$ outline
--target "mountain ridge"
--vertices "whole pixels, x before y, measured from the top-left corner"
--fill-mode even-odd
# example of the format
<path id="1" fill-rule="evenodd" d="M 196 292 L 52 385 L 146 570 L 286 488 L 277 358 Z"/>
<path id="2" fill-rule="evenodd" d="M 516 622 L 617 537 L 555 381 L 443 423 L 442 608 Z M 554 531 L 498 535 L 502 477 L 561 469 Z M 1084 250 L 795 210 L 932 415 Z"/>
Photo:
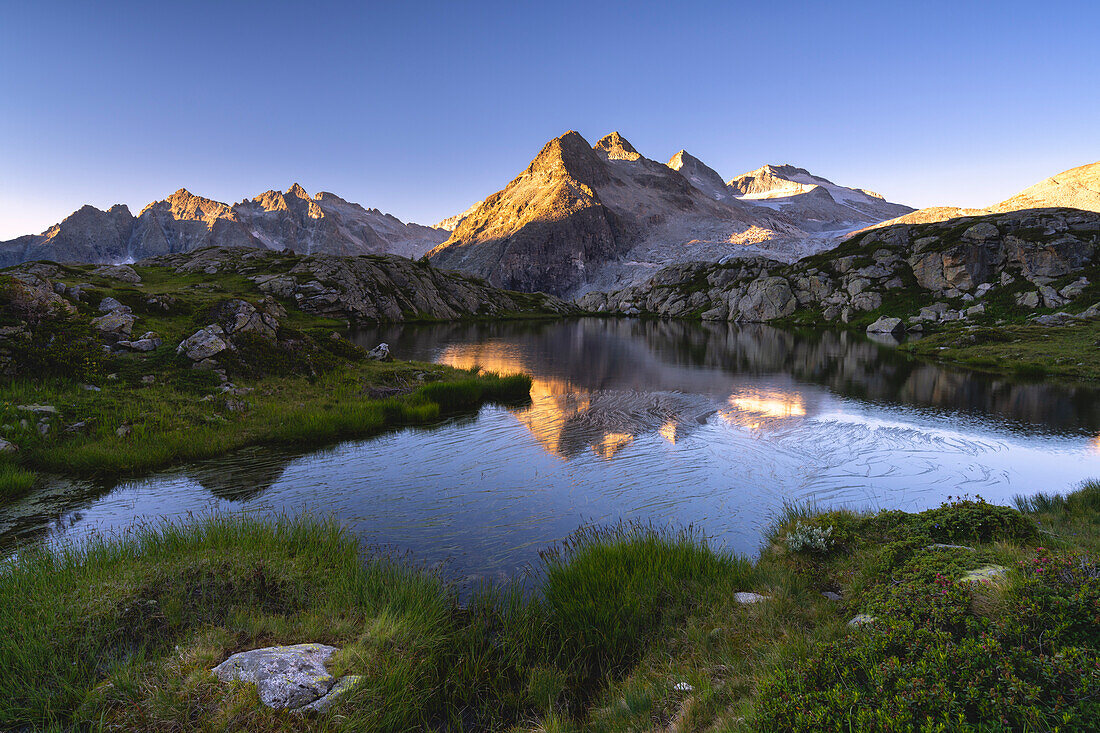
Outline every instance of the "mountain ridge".
<path id="1" fill-rule="evenodd" d="M 0 267 L 39 259 L 101 263 L 132 262 L 149 256 L 190 251 L 209 246 L 248 247 L 311 254 L 395 254 L 416 259 L 447 237 L 447 231 L 403 221 L 375 209 L 368 209 L 326 191 L 312 196 L 297 182 L 284 191 L 270 190 L 232 205 L 194 194 L 182 187 L 163 199 L 148 203 L 135 217 L 126 204 L 115 204 L 104 211 L 86 204 L 39 235 L 26 235 L 0 243 Z"/>

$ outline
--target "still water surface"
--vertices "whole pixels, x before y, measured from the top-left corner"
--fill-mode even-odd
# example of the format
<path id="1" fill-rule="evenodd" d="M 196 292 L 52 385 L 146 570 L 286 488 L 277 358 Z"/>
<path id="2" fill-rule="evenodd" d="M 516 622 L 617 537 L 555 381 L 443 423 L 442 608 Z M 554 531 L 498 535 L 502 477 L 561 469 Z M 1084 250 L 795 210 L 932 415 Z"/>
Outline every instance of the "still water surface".
<path id="1" fill-rule="evenodd" d="M 1018 382 L 919 364 L 856 334 L 826 332 L 793 333 L 762 326 L 707 325 L 652 321 L 586 319 L 564 322 L 385 327 L 354 334 L 365 347 L 385 340 L 397 357 L 533 375 L 532 400 L 521 407 L 484 407 L 477 414 L 306 453 L 253 449 L 118 485 L 62 482 L 0 512 L 0 545 L 9 551 L 29 542 L 77 540 L 94 532 L 117 532 L 136 521 L 220 512 L 332 514 L 369 544 L 398 548 L 464 582 L 513 577 L 545 547 L 584 524 L 639 520 L 665 525 L 696 525 L 717 543 L 742 554 L 757 551 L 762 531 L 787 501 L 865 508 L 924 509 L 961 494 L 1009 504 L 1014 494 L 1069 489 L 1085 478 L 1100 477 L 1100 390 Z"/>

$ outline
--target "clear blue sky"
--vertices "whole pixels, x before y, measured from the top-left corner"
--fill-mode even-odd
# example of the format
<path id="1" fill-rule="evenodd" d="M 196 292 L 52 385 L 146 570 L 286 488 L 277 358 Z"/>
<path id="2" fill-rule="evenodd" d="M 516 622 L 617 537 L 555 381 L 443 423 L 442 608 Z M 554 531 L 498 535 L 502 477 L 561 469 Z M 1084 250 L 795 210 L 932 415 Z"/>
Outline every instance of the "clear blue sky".
<path id="1" fill-rule="evenodd" d="M 407 219 L 431 224 L 500 188 L 526 165 L 546 140 L 573 128 L 593 142 L 610 130 L 620 130 L 644 155 L 663 161 L 684 147 L 728 178 L 766 163 L 793 163 L 845 185 L 866 187 L 910 205 L 987 205 L 1058 171 L 1100 159 L 1100 2 L 751 2 L 527 2 L 429 3 L 64 2 L 0 0 L 0 239 L 42 230 L 86 202 L 102 207 L 121 201 L 136 210 L 180 187 L 229 203 L 298 181 L 310 191 L 327 190 Z"/>

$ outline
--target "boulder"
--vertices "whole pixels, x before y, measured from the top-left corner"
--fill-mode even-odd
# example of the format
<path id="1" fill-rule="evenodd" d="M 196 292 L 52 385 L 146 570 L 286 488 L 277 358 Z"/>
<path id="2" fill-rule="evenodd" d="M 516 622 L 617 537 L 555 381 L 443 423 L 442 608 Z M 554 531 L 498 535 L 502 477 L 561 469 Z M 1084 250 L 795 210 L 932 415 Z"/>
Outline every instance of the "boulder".
<path id="1" fill-rule="evenodd" d="M 848 627 L 858 628 L 867 625 L 873 624 L 878 619 L 870 614 L 860 613 L 848 621 Z"/>
<path id="2" fill-rule="evenodd" d="M 993 584 L 999 582 L 1005 578 L 1007 571 L 1005 567 L 997 565 L 987 565 L 967 572 L 960 580 L 959 583 L 970 583 Z"/>
<path id="3" fill-rule="evenodd" d="M 1033 291 L 1029 292 L 1023 293 L 1016 297 L 1016 303 L 1020 306 L 1031 309 L 1038 308 L 1040 301 L 1040 293 Z"/>
<path id="4" fill-rule="evenodd" d="M 781 277 L 771 276 L 752 281 L 738 304 L 739 320 L 750 322 L 763 322 L 790 316 L 797 307 L 797 302 L 787 280 Z"/>
<path id="5" fill-rule="evenodd" d="M 0 453 L 8 453 L 15 452 L 19 449 L 16 445 L 6 440 L 7 439 L 0 438 Z"/>
<path id="6" fill-rule="evenodd" d="M 387 343 L 380 343 L 368 352 L 368 358 L 379 361 L 385 362 L 392 361 L 392 357 Z"/>
<path id="7" fill-rule="evenodd" d="M 109 312 L 102 316 L 96 318 L 91 321 L 91 325 L 102 334 L 125 337 L 130 337 L 136 318 L 128 312 L 121 309 Z"/>
<path id="8" fill-rule="evenodd" d="M 213 313 L 213 318 L 216 324 L 220 326 L 229 337 L 244 334 L 255 334 L 265 338 L 273 339 L 277 336 L 278 324 L 277 319 L 269 313 L 261 311 L 246 301 L 238 299 L 232 299 L 220 304 Z"/>
<path id="9" fill-rule="evenodd" d="M 1039 294 L 1042 299 L 1044 307 L 1050 308 L 1062 306 L 1068 301 L 1061 296 L 1054 288 L 1049 285 L 1041 285 L 1039 288 Z"/>
<path id="10" fill-rule="evenodd" d="M 1076 298 L 1090 285 L 1090 281 L 1086 277 L 1082 277 L 1075 281 L 1065 286 L 1058 292 L 1060 296 L 1068 301 Z"/>
<path id="11" fill-rule="evenodd" d="M 231 348 L 224 330 L 219 326 L 215 324 L 199 330 L 180 343 L 177 349 L 177 353 L 183 354 L 195 362 L 201 362 Z"/>
<path id="12" fill-rule="evenodd" d="M 985 304 L 977 304 L 964 310 L 964 316 L 967 318 L 974 318 L 985 314 Z"/>
<path id="13" fill-rule="evenodd" d="M 734 595 L 734 599 L 738 604 L 749 605 L 767 600 L 771 597 L 751 592 L 736 592 Z"/>
<path id="14" fill-rule="evenodd" d="M 93 269 L 92 274 L 94 275 L 119 281 L 131 283 L 140 283 L 142 280 L 141 276 L 129 265 L 104 265 Z"/>
<path id="15" fill-rule="evenodd" d="M 314 643 L 289 646 L 266 647 L 234 654 L 213 669 L 213 674 L 222 682 L 236 681 L 255 684 L 261 701 L 269 707 L 283 709 L 298 709 L 325 697 L 332 689 L 336 681 L 327 671 L 326 662 L 337 651 L 336 647 Z"/>
<path id="16" fill-rule="evenodd" d="M 891 333 L 889 334 L 904 332 L 905 328 L 901 319 L 893 317 L 883 316 L 867 327 L 867 333 Z"/>
<path id="17" fill-rule="evenodd" d="M 301 711 L 326 712 L 341 697 L 361 686 L 366 680 L 365 675 L 346 675 L 337 681 L 332 687 L 327 694 L 311 703 L 300 708 Z"/>
<path id="18" fill-rule="evenodd" d="M 112 313 L 116 312 L 131 313 L 131 309 L 112 297 L 106 297 L 99 303 L 98 310 L 103 313 Z"/>

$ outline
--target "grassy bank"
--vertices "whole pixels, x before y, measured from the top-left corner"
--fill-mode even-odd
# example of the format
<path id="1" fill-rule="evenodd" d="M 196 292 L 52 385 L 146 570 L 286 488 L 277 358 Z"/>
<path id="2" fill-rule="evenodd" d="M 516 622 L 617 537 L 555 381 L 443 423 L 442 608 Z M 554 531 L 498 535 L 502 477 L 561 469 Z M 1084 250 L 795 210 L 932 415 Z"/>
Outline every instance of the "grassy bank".
<path id="1" fill-rule="evenodd" d="M 1083 322 L 1068 327 L 1046 327 L 1021 323 L 971 328 L 956 327 L 936 332 L 901 346 L 902 350 L 917 357 L 993 373 L 1037 377 L 1055 377 L 1074 380 L 1100 380 L 1100 322 Z"/>
<path id="2" fill-rule="evenodd" d="M 0 464 L 0 496 L 12 496 L 30 489 L 34 472 L 44 471 L 82 476 L 134 474 L 181 462 L 209 457 L 254 444 L 310 445 L 372 434 L 385 429 L 434 421 L 444 414 L 473 409 L 487 401 L 512 402 L 526 399 L 530 389 L 529 378 L 476 374 L 437 365 L 406 362 L 380 363 L 364 360 L 348 362 L 317 375 L 239 377 L 227 388 L 212 374 L 180 369 L 141 369 L 151 374 L 123 375 L 94 389 L 71 380 L 19 380 L 0 388 L 0 423 L 7 426 L 5 437 L 20 447 Z M 25 407 L 36 405 L 51 409 L 34 411 Z"/>
<path id="3" fill-rule="evenodd" d="M 345 323 L 299 309 L 294 298 L 277 299 L 260 291 L 256 283 L 233 271 L 179 273 L 164 267 L 138 266 L 128 276 L 141 282 L 118 281 L 116 271 L 88 265 L 43 264 L 38 269 L 53 280 L 18 282 L 11 274 L 0 274 L 0 440 L 0 502 L 32 490 L 38 473 L 51 472 L 81 476 L 135 474 L 256 444 L 312 445 L 435 420 L 449 412 L 473 409 L 484 402 L 526 400 L 531 381 L 524 377 L 500 377 L 427 364 L 376 361 L 333 329 Z M 133 340 L 150 331 L 149 350 L 137 351 L 118 345 L 118 336 L 96 331 L 95 322 L 108 298 L 119 302 L 126 317 L 136 319 L 129 330 Z M 231 329 L 246 321 L 251 327 L 223 335 L 227 345 L 200 364 L 177 351 L 177 345 L 197 331 L 215 325 Z M 280 273 L 302 258 L 270 255 Z M 541 296 L 516 296 L 536 313 Z"/>
<path id="4" fill-rule="evenodd" d="M 465 606 L 439 577 L 388 557 L 362 554 L 355 540 L 330 523 L 301 519 L 257 523 L 228 517 L 192 525 L 137 529 L 129 537 L 54 554 L 25 552 L 0 575 L 0 726 L 144 730 L 674 730 L 889 730 L 1086 731 L 1100 725 L 1100 485 L 1092 484 L 1073 494 L 1020 499 L 1019 510 L 964 499 L 921 514 L 790 511 L 776 523 L 759 558 L 753 563 L 713 549 L 697 535 L 634 527 L 584 531 L 544 554 L 526 595 L 513 588 L 483 588 Z M 272 644 L 321 641 L 341 648 L 330 669 L 364 674 L 367 681 L 327 714 L 306 717 L 262 707 L 251 685 L 221 685 L 208 671 L 232 652 Z M 1006 571 L 989 582 L 963 582 L 968 571 L 995 565 Z M 766 595 L 755 604 L 738 603 L 737 592 Z M 859 627 L 847 623 L 858 613 L 871 620 Z"/>

